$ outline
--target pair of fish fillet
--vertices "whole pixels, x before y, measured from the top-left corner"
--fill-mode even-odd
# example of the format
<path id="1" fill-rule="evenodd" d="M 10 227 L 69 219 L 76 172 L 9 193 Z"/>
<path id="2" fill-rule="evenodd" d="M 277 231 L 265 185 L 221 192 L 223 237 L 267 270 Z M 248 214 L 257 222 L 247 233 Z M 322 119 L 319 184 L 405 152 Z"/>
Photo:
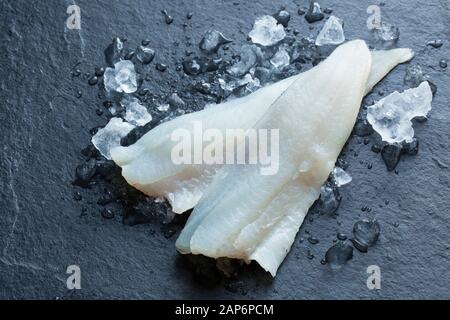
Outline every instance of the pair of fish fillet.
<path id="1" fill-rule="evenodd" d="M 363 97 L 395 66 L 410 60 L 414 53 L 409 49 L 395 49 L 387 51 L 370 51 L 363 40 L 354 40 L 340 46 L 324 61 L 310 70 L 260 89 L 250 95 L 206 108 L 202 111 L 185 115 L 158 126 L 146 134 L 132 146 L 112 149 L 112 158 L 122 169 L 122 174 L 128 183 L 148 195 L 165 197 L 171 204 L 175 213 L 182 213 L 190 209 L 194 209 L 176 243 L 177 250 L 184 254 L 200 254 L 214 258 L 225 257 L 242 259 L 248 262 L 254 260 L 274 276 L 289 251 L 297 233 L 309 209 L 319 196 L 321 187 L 333 169 L 336 161 L 354 126 Z M 241 165 L 175 164 L 171 159 L 171 152 L 176 143 L 170 139 L 173 131 L 182 127 L 192 133 L 195 121 L 201 121 L 204 130 L 211 128 L 219 130 L 225 134 L 225 129 L 279 129 L 279 171 L 273 175 L 261 175 L 261 164 Z"/>

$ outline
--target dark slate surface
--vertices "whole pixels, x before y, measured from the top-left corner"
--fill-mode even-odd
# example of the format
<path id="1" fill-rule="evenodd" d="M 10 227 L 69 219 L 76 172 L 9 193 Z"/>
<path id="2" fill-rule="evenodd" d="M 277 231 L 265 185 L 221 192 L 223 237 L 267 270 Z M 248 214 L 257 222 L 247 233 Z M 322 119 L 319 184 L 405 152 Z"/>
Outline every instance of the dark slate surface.
<path id="1" fill-rule="evenodd" d="M 107 120 L 95 114 L 98 89 L 89 86 L 84 78 L 72 79 L 70 72 L 77 63 L 84 72 L 92 72 L 95 66 L 104 66 L 103 51 L 113 36 L 125 36 L 133 46 L 148 38 L 157 52 L 156 62 L 168 63 L 170 69 L 166 73 L 152 72 L 152 80 L 148 85 L 153 92 L 169 93 L 177 89 L 175 64 L 184 54 L 186 35 L 191 36 L 194 43 L 198 43 L 204 30 L 215 28 L 234 40 L 233 49 L 243 43 L 256 16 L 274 13 L 283 4 L 292 14 L 290 26 L 300 30 L 300 35 L 317 34 L 321 21 L 310 31 L 303 17 L 296 15 L 297 5 L 306 6 L 305 0 L 274 2 L 269 0 L 251 1 L 170 1 L 76 1 L 82 11 L 82 30 L 74 31 L 65 29 L 66 9 L 73 1 L 21 1 L 1 0 L 0 5 L 0 61 L 2 149 L 0 171 L 0 298 L 278 298 L 282 299 L 307 298 L 449 298 L 450 228 L 450 144 L 449 74 L 438 67 L 440 58 L 450 58 L 450 11 L 448 1 L 388 0 L 382 10 L 383 18 L 397 25 L 401 31 L 399 46 L 412 47 L 417 53 L 414 63 L 421 65 L 439 88 L 428 123 L 416 125 L 416 134 L 421 143 L 419 155 L 402 159 L 395 172 L 387 172 L 382 160 L 357 138 L 351 138 L 344 152 L 354 182 L 342 189 L 343 198 L 338 219 L 319 217 L 305 224 L 289 255 L 273 280 L 256 266 L 245 267 L 232 285 L 239 290 L 227 290 L 223 284 L 206 287 L 193 280 L 192 273 L 173 248 L 176 236 L 166 239 L 157 218 L 147 224 L 131 227 L 123 224 L 119 216 L 111 220 L 102 219 L 96 204 L 98 193 L 71 186 L 75 167 L 83 160 L 79 151 L 89 143 L 91 128 L 105 124 Z M 382 231 L 379 242 L 365 254 L 356 251 L 353 259 L 339 273 L 319 264 L 337 231 L 349 233 L 358 217 L 373 217 L 379 219 Z M 345 19 L 346 38 L 371 38 L 366 28 L 366 8 L 374 1 L 324 0 L 321 7 L 332 7 L 336 16 Z M 405 89 L 402 81 L 406 66 L 400 66 L 376 89 L 387 92 Z M 382 274 L 382 290 L 372 292 L 366 288 L 366 267 L 373 264 L 380 265 Z M 67 290 L 65 269 L 74 263 L 82 269 L 82 289 L 75 292 Z M 321 243 L 314 245 L 300 241 L 300 237 L 306 238 L 305 230 L 319 238 Z M 164 22 L 160 9 L 166 9 L 176 19 L 169 27 Z M 438 49 L 427 47 L 426 42 L 443 38 L 444 46 Z M 188 11 L 195 12 L 185 31 L 182 26 Z M 73 200 L 73 193 L 78 190 L 84 198 L 80 203 Z M 88 215 L 80 216 L 82 205 L 88 208 Z M 360 211 L 364 205 L 373 209 L 370 213 Z M 315 255 L 314 259 L 307 259 L 307 249 Z M 373 163 L 373 168 L 368 171 L 366 163 Z M 374 93 L 368 102 L 379 97 Z M 78 89 L 83 95 L 76 98 Z"/>

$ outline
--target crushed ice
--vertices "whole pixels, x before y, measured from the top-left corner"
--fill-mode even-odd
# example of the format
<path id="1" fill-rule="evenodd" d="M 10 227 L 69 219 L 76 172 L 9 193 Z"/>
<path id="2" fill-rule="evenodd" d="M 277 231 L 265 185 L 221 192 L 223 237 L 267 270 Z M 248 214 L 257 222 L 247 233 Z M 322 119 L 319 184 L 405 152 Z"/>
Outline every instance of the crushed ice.
<path id="1" fill-rule="evenodd" d="M 342 43 L 345 41 L 345 37 L 343 28 L 343 24 L 342 20 L 334 16 L 330 16 L 319 33 L 316 39 L 315 43 L 317 46 L 330 45 L 337 45 Z"/>
<path id="2" fill-rule="evenodd" d="M 280 69 L 284 68 L 284 67 L 289 65 L 290 61 L 290 57 L 288 51 L 287 53 L 286 49 L 281 47 L 271 59 L 270 62 L 275 68 Z"/>
<path id="3" fill-rule="evenodd" d="M 426 117 L 431 108 L 431 104 L 433 96 L 429 83 L 425 80 L 416 88 L 405 90 L 402 94 L 396 91 L 368 108 L 367 119 L 372 126 L 380 135 L 383 141 L 390 143 L 398 143 L 404 141 L 409 142 L 413 141 L 414 133 L 411 120 L 416 117 Z"/>
<path id="4" fill-rule="evenodd" d="M 125 105 L 125 120 L 133 125 L 138 126 L 143 126 L 152 121 L 152 117 L 145 106 L 141 105 L 138 99 L 133 97 L 129 99 Z"/>
<path id="5" fill-rule="evenodd" d="M 340 187 L 349 183 L 352 181 L 352 177 L 346 172 L 341 168 L 336 166 L 333 171 L 332 174 L 333 179 L 337 187 Z"/>
<path id="6" fill-rule="evenodd" d="M 256 19 L 253 29 L 249 34 L 250 37 L 253 43 L 262 45 L 263 46 L 271 46 L 277 43 L 285 38 L 286 34 L 283 25 L 279 24 L 275 18 L 269 15 L 265 15 Z"/>
<path id="7" fill-rule="evenodd" d="M 115 147 L 120 146 L 121 139 L 128 135 L 129 132 L 135 128 L 135 126 L 123 121 L 121 118 L 115 117 L 110 119 L 109 123 L 102 129 L 98 130 L 98 132 L 93 136 L 91 140 L 93 144 L 105 158 L 111 160 L 111 156 L 110 151 Z"/>
<path id="8" fill-rule="evenodd" d="M 395 26 L 386 22 L 381 22 L 380 26 L 377 27 L 373 29 L 374 34 L 377 39 L 386 42 L 395 42 L 399 39 L 400 35 L 400 33 L 399 29 Z"/>
<path id="9" fill-rule="evenodd" d="M 109 92 L 113 91 L 117 92 L 132 93 L 137 90 L 137 82 L 136 73 L 134 65 L 131 61 L 127 60 L 121 60 L 114 65 L 114 68 L 106 68 L 104 76 L 104 83 L 106 91 Z"/>

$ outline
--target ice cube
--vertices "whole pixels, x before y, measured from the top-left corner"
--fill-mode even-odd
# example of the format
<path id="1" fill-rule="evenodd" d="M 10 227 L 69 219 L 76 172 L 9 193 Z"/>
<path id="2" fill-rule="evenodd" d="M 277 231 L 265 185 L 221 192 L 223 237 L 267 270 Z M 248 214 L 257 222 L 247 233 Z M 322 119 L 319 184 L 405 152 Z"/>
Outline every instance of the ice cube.
<path id="1" fill-rule="evenodd" d="M 147 108 L 139 103 L 139 100 L 133 97 L 125 106 L 125 120 L 130 123 L 136 126 L 143 126 L 152 121 L 152 117 L 151 115 L 147 110 Z"/>
<path id="2" fill-rule="evenodd" d="M 380 26 L 373 29 L 374 34 L 376 38 L 382 41 L 387 42 L 395 42 L 399 39 L 400 33 L 399 29 L 393 25 L 390 24 L 386 22 L 381 22 Z"/>
<path id="3" fill-rule="evenodd" d="M 228 70 L 228 73 L 236 77 L 240 77 L 246 74 L 257 62 L 258 55 L 262 54 L 260 50 L 256 46 L 252 45 L 242 45 L 240 53 L 240 60 L 232 65 Z"/>
<path id="4" fill-rule="evenodd" d="M 339 269 L 349 260 L 353 257 L 353 248 L 348 241 L 340 241 L 327 250 L 325 257 L 325 260 L 329 265 L 332 269 Z"/>
<path id="5" fill-rule="evenodd" d="M 143 64 L 147 64 L 151 63 L 155 56 L 155 52 L 153 49 L 143 46 L 138 46 L 135 56 L 137 60 Z"/>
<path id="6" fill-rule="evenodd" d="M 335 214 L 335 213 L 339 207 L 342 198 L 341 197 L 337 188 L 325 185 L 320 188 L 320 197 L 318 201 L 318 205 L 317 207 L 320 214 L 326 214 L 331 216 Z"/>
<path id="7" fill-rule="evenodd" d="M 278 23 L 282 25 L 286 28 L 287 27 L 291 17 L 289 12 L 285 10 L 281 10 L 279 11 L 272 16 L 277 20 Z"/>
<path id="8" fill-rule="evenodd" d="M 342 20 L 334 16 L 330 16 L 324 25 L 317 37 L 315 43 L 317 46 L 330 45 L 336 45 L 340 44 L 345 41 L 345 37 L 342 24 Z"/>
<path id="9" fill-rule="evenodd" d="M 254 77 L 249 73 L 245 75 L 243 79 L 241 79 L 238 83 L 239 86 L 245 85 L 247 91 L 252 92 L 256 91 L 257 89 L 261 87 L 260 82 L 258 78 Z"/>
<path id="10" fill-rule="evenodd" d="M 284 29 L 282 25 L 278 23 L 274 17 L 266 15 L 256 19 L 253 29 L 249 34 L 250 37 L 253 43 L 262 45 L 263 46 L 272 46 L 280 41 L 285 38 L 286 34 Z"/>
<path id="11" fill-rule="evenodd" d="M 226 38 L 221 32 L 214 30 L 208 30 L 204 35 L 200 43 L 199 44 L 199 48 L 206 53 L 213 53 L 217 52 L 220 46 L 224 44 L 226 44 L 232 42 L 232 41 Z"/>
<path id="12" fill-rule="evenodd" d="M 104 81 L 105 88 L 107 92 L 115 91 L 117 92 L 132 93 L 137 90 L 137 80 L 134 65 L 131 61 L 127 60 L 123 60 L 118 62 L 114 65 L 114 69 L 108 68 L 105 70 Z"/>
<path id="13" fill-rule="evenodd" d="M 309 38 L 303 38 L 298 42 L 294 43 L 291 54 L 292 56 L 291 63 L 296 62 L 305 63 L 309 62 L 313 62 L 320 59 L 320 54 L 318 48 L 315 44 L 315 41 Z"/>
<path id="14" fill-rule="evenodd" d="M 270 62 L 274 67 L 278 69 L 282 69 L 284 67 L 289 65 L 290 61 L 290 57 L 288 53 L 285 48 L 280 48 L 276 53 L 271 59 Z"/>
<path id="15" fill-rule="evenodd" d="M 335 167 L 332 173 L 333 179 L 337 187 L 340 187 L 349 183 L 352 181 L 352 177 L 340 167 Z"/>
<path id="16" fill-rule="evenodd" d="M 380 224 L 375 220 L 360 220 L 354 224 L 353 233 L 353 237 L 352 241 L 354 245 L 359 251 L 363 252 L 367 252 L 368 248 L 374 245 L 377 241 L 379 237 L 380 233 Z"/>
<path id="17" fill-rule="evenodd" d="M 324 15 L 321 10 L 320 4 L 317 2 L 311 1 L 307 13 L 305 14 L 305 18 L 309 24 L 310 23 L 311 23 L 319 21 L 323 19 L 324 19 Z"/>
<path id="18" fill-rule="evenodd" d="M 107 92 L 116 91 L 119 86 L 118 85 L 115 76 L 115 69 L 113 68 L 108 68 L 110 67 L 106 68 L 104 75 L 104 83 L 105 89 Z"/>
<path id="19" fill-rule="evenodd" d="M 396 91 L 368 108 L 367 119 L 374 129 L 379 133 L 383 140 L 389 143 L 393 143 L 405 141 L 410 143 L 413 139 L 414 133 L 411 120 L 416 117 L 426 117 L 431 108 L 431 104 L 433 96 L 432 91 L 428 82 L 424 81 L 416 88 L 405 90 L 402 94 Z"/>
<path id="20" fill-rule="evenodd" d="M 218 79 L 219 84 L 221 88 L 226 94 L 226 96 L 232 93 L 236 95 L 241 96 L 255 91 L 261 87 L 260 82 L 258 78 L 254 77 L 248 72 L 242 79 L 237 79 L 226 82 L 223 78 Z"/>
<path id="21" fill-rule="evenodd" d="M 98 132 L 93 136 L 91 140 L 93 144 L 105 158 L 111 160 L 111 156 L 110 151 L 115 147 L 120 146 L 120 142 L 122 138 L 126 136 L 129 132 L 135 128 L 135 126 L 123 121 L 121 118 L 113 117 L 103 129 L 98 130 Z"/>

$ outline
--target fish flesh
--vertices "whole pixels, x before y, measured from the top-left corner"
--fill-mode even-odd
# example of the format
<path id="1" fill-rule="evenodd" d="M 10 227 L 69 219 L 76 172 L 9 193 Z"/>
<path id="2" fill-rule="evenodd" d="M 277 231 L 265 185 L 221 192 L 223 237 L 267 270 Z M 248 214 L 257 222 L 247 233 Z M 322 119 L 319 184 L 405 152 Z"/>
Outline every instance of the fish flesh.
<path id="1" fill-rule="evenodd" d="M 174 164 L 170 159 L 171 151 L 176 144 L 170 138 L 172 131 L 182 128 L 193 132 L 193 123 L 200 120 L 204 129 L 213 128 L 224 131 L 226 129 L 250 129 L 266 111 L 279 95 L 283 92 L 295 81 L 303 77 L 305 73 L 301 73 L 263 88 L 245 97 L 236 99 L 216 105 L 209 105 L 204 110 L 182 116 L 160 125 L 149 132 L 133 145 L 128 147 L 118 147 L 111 151 L 113 159 L 122 169 L 122 173 L 128 183 L 148 195 L 166 198 L 170 203 L 175 213 L 182 213 L 194 207 L 198 202 L 212 179 L 218 168 L 211 166 Z M 409 49 L 400 48 L 386 51 L 372 51 L 372 67 L 366 89 L 366 94 L 392 69 L 398 64 L 409 61 L 413 56 L 413 52 Z"/>
<path id="2" fill-rule="evenodd" d="M 202 254 L 214 258 L 225 257 L 242 259 L 248 262 L 254 260 L 274 276 L 289 250 L 308 210 L 320 194 L 320 188 L 328 177 L 340 152 L 352 130 L 363 97 L 396 65 L 410 60 L 414 53 L 409 49 L 398 49 L 370 52 L 364 41 L 354 40 L 341 45 L 324 61 L 312 69 L 261 89 L 245 97 L 210 106 L 199 112 L 185 115 L 156 127 L 131 146 L 111 149 L 112 158 L 122 169 L 122 174 L 129 184 L 149 195 L 166 197 L 175 212 L 180 213 L 195 207 L 176 243 L 177 249 L 182 253 Z M 251 165 L 235 165 L 175 164 L 171 159 L 171 152 L 176 143 L 171 138 L 172 131 L 181 128 L 193 133 L 195 121 L 200 121 L 204 129 L 255 129 L 280 128 L 279 151 L 279 171 L 273 175 L 261 175 L 261 164 Z"/>

